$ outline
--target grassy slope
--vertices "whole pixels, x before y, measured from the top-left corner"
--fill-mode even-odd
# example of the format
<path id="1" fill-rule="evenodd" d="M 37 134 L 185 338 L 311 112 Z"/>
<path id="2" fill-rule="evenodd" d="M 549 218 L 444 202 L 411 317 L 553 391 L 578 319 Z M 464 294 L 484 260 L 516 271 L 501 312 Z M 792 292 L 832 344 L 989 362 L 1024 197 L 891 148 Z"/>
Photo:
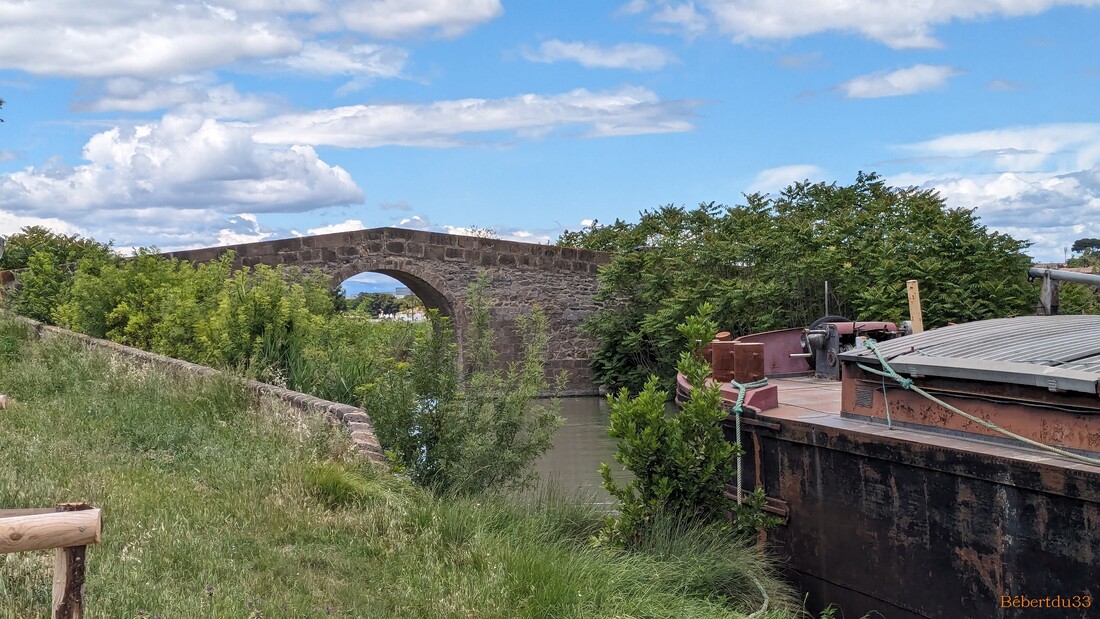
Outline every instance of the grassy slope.
<path id="1" fill-rule="evenodd" d="M 103 543 L 90 549 L 87 584 L 88 617 L 645 617 L 734 617 L 731 604 L 753 611 L 761 600 L 747 573 L 761 576 L 775 603 L 790 600 L 756 556 L 732 543 L 701 535 L 675 536 L 645 553 L 623 554 L 587 545 L 586 539 L 601 526 L 599 515 L 560 501 L 529 507 L 498 497 L 477 501 L 436 499 L 396 479 L 342 459 L 345 438 L 325 426 L 259 408 L 230 380 L 183 381 L 64 340 L 27 341 L 24 328 L 0 318 L 0 390 L 15 402 L 0 417 L 0 507 L 38 507 L 83 500 L 105 509 Z M 0 618 L 48 615 L 51 559 L 47 552 L 0 555 Z"/>

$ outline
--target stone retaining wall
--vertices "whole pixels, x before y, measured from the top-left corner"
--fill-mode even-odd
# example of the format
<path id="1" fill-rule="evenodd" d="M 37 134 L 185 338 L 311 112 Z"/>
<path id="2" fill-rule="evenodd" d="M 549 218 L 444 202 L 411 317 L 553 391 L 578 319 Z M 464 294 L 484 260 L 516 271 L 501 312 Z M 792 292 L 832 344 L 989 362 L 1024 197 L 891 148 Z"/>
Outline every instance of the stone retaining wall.
<path id="1" fill-rule="evenodd" d="M 177 359 L 85 335 L 23 317 L 7 315 L 25 321 L 33 327 L 39 337 L 59 335 L 77 339 L 88 345 L 106 349 L 136 360 L 156 365 L 166 370 L 201 376 L 221 376 L 226 375 L 239 379 L 246 388 L 258 397 L 274 398 L 293 409 L 308 414 L 321 414 L 324 418 L 343 424 L 349 432 L 355 450 L 359 455 L 376 464 L 385 465 L 385 458 L 374 432 L 371 420 L 365 410 L 353 406 L 321 399 L 311 395 L 252 380 L 246 380 L 221 370 Z"/>

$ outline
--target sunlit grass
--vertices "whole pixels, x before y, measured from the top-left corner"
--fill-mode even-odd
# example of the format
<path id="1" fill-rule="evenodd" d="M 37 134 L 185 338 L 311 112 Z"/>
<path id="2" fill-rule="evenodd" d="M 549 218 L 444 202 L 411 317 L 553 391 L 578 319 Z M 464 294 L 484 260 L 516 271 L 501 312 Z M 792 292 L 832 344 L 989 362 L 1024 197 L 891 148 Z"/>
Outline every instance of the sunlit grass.
<path id="1" fill-rule="evenodd" d="M 59 338 L 41 342 L 28 339 L 26 330 L 0 319 L 0 392 L 10 394 L 13 403 L 0 416 L 0 507 L 47 507 L 59 502 L 86 501 L 104 509 L 103 542 L 89 549 L 86 617 L 558 617 L 735 617 L 759 607 L 762 599 L 750 578 L 755 575 L 769 591 L 773 607 L 791 602 L 758 555 L 727 539 L 675 533 L 641 552 L 627 553 L 591 545 L 588 538 L 602 527 L 602 515 L 562 499 L 543 496 L 534 502 L 496 496 L 473 499 L 439 499 L 346 455 L 347 440 L 339 430 L 251 399 L 233 380 L 174 377 Z M 51 560 L 48 552 L 0 555 L 0 617 L 49 616 Z"/>

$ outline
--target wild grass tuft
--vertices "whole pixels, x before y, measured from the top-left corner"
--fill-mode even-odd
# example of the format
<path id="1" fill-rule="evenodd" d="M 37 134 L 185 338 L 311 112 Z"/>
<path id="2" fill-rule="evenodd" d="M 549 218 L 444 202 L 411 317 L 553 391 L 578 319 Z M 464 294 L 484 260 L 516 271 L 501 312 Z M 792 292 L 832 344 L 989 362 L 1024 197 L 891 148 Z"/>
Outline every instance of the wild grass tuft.
<path id="1" fill-rule="evenodd" d="M 347 507 L 362 507 L 394 500 L 397 496 L 392 490 L 385 488 L 376 475 L 372 476 L 365 475 L 362 468 L 344 462 L 327 461 L 310 463 L 305 470 L 304 480 L 309 485 L 313 495 L 324 504 L 332 508 Z"/>

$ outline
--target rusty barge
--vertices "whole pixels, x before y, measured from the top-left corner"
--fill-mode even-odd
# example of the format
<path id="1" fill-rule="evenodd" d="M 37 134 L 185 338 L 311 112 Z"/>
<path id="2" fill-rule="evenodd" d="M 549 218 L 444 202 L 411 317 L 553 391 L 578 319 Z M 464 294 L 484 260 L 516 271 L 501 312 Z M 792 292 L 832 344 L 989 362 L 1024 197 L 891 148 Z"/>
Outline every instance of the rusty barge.
<path id="1" fill-rule="evenodd" d="M 738 438 L 731 412 L 726 435 L 744 446 L 742 490 L 765 489 L 769 509 L 785 522 L 768 534 L 768 544 L 786 559 L 790 576 L 810 597 L 810 610 L 834 603 L 850 618 L 874 611 L 887 618 L 1081 616 L 1100 611 L 1100 384 L 1100 316 L 1031 316 L 965 323 L 905 336 L 891 323 L 855 323 L 829 318 L 804 328 L 712 341 L 705 350 L 728 405 L 739 393 L 730 381 L 745 384 L 767 377 L 768 385 L 746 390 Z M 692 387 L 678 376 L 677 399 L 683 401 Z M 878 339 L 877 353 L 863 344 L 868 336 Z M 915 385 L 941 402 L 935 402 L 906 387 Z M 973 420 L 944 407 L 944 403 L 970 414 Z M 888 369 L 896 371 L 897 380 L 881 375 Z"/>

